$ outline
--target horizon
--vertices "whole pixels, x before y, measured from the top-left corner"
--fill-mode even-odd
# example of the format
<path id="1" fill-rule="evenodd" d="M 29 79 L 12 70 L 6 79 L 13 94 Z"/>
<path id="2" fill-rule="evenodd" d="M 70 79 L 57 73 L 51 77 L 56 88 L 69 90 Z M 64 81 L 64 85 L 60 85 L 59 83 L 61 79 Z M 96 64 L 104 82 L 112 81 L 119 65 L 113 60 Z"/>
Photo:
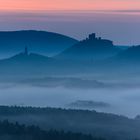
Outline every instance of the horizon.
<path id="1" fill-rule="evenodd" d="M 138 10 L 121 10 L 117 11 L 113 10 L 109 11 L 98 10 L 90 11 L 91 10 L 85 11 L 86 10 L 81 11 L 77 10 L 78 11 L 68 11 L 70 10 L 65 11 L 61 10 L 57 11 L 52 10 L 46 11 L 29 11 L 25 10 L 25 11 L 9 12 L 4 11 L 0 13 L 0 31 L 7 31 L 28 30 L 41 30 L 46 31 L 53 32 L 69 36 L 78 40 L 81 40 L 87 37 L 88 34 L 95 32 L 97 36 L 101 36 L 104 38 L 114 41 L 115 45 L 126 45 L 130 46 L 135 45 L 139 45 L 140 43 L 140 42 L 139 38 L 140 34 L 139 30 L 137 30 L 139 27 L 140 21 L 139 16 L 140 18 L 140 11 Z"/>
<path id="2" fill-rule="evenodd" d="M 140 33 L 137 29 L 139 28 L 140 20 L 140 0 L 79 0 L 75 1 L 73 0 L 69 1 L 63 0 L 51 0 L 53 1 L 45 0 L 39 0 L 41 1 L 35 0 L 26 1 L 20 0 L 21 1 L 16 0 L 10 1 L 12 0 L 1 0 L 0 11 L 0 31 L 6 31 L 29 30 L 40 30 L 58 33 L 66 35 L 79 40 L 86 38 L 88 34 L 95 32 L 97 36 L 101 36 L 104 38 L 114 41 L 115 45 L 126 45 L 130 46 L 135 45 L 139 45 L 140 43 L 139 37 Z"/>
<path id="3" fill-rule="evenodd" d="M 30 29 L 32 30 L 28 29 L 25 29 L 21 30 L 5 30 L 1 31 L 0 29 L 0 32 L 4 32 L 6 33 L 10 32 L 8 33 L 13 32 L 24 32 L 28 31 L 26 32 L 30 31 L 41 32 L 48 32 L 61 35 L 64 36 L 74 39 L 78 41 L 83 41 L 84 40 L 88 37 L 90 37 L 88 36 L 94 33 L 95 33 L 96 37 L 96 38 L 101 37 L 101 39 L 106 39 L 112 41 L 114 43 L 114 41 L 109 39 L 110 38 L 102 38 L 102 36 L 96 36 L 98 35 L 94 32 L 89 33 L 86 37 L 86 38 L 84 38 L 80 40 L 70 36 L 56 32 L 46 31 L 48 30 L 44 30 Z M 124 46 L 132 47 L 133 45 L 132 46 L 130 45 L 125 45 L 121 44 L 120 47 L 121 45 Z M 115 45 L 117 46 L 117 44 L 114 44 Z M 134 45 L 136 46 L 137 46 L 139 45 Z M 119 46 L 119 45 L 118 44 L 118 46 Z"/>

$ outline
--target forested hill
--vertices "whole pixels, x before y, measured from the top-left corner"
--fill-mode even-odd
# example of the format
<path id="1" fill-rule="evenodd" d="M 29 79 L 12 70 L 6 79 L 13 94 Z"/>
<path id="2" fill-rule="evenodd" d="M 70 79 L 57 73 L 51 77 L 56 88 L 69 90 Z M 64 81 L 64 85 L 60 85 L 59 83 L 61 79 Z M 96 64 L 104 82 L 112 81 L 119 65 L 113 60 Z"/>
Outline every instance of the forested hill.
<path id="1" fill-rule="evenodd" d="M 62 131 L 57 131 L 53 130 L 45 131 L 42 130 L 38 127 L 33 125 L 31 126 L 20 125 L 20 124 L 16 122 L 17 123 L 10 123 L 9 121 L 5 120 L 0 122 L 0 139 L 3 140 L 104 140 L 101 138 L 94 138 L 90 135 L 86 135 L 79 133 L 66 132 Z"/>
<path id="2" fill-rule="evenodd" d="M 94 137 L 102 137 L 109 140 L 120 140 L 131 140 L 136 138 L 140 138 L 140 132 L 139 134 L 140 126 L 140 120 L 130 119 L 126 117 L 112 114 L 103 113 L 99 113 L 95 111 L 72 110 L 71 110 L 52 108 L 45 108 L 25 107 L 11 107 L 1 106 L 0 109 L 0 120 L 4 120 L 7 119 L 11 122 L 18 122 L 21 124 L 32 125 L 36 125 L 40 127 L 42 129 L 46 131 L 51 129 L 59 131 L 64 130 L 68 132 L 68 131 L 72 131 L 73 133 L 77 133 L 90 134 Z"/>

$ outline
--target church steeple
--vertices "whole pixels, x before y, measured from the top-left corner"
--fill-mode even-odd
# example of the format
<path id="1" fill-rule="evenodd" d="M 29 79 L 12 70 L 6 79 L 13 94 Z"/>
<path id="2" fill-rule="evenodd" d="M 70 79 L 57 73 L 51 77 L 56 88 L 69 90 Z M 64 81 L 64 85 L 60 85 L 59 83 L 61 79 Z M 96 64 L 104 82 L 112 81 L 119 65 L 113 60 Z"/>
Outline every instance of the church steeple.
<path id="1" fill-rule="evenodd" d="M 27 55 L 28 55 L 28 47 L 25 47 L 25 49 L 24 54 Z"/>

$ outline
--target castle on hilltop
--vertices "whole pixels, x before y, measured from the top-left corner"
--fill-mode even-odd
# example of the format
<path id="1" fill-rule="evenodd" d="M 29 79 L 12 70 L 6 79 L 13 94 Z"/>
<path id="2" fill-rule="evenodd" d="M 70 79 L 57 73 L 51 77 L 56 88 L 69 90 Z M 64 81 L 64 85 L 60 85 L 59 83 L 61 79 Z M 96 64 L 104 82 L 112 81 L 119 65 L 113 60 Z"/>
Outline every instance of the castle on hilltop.
<path id="1" fill-rule="evenodd" d="M 108 39 L 103 39 L 100 37 L 97 38 L 95 33 L 93 33 L 89 35 L 87 39 L 86 37 L 86 40 L 83 40 L 87 42 L 87 40 L 90 44 L 98 46 L 113 46 L 113 41 L 107 40 Z"/>

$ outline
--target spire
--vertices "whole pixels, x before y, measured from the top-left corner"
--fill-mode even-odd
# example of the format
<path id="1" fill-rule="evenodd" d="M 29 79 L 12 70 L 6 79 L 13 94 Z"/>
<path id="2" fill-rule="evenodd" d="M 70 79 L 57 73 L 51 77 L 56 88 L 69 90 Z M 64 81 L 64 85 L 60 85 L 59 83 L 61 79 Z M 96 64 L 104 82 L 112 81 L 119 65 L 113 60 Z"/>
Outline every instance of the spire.
<path id="1" fill-rule="evenodd" d="M 28 55 L 28 47 L 25 47 L 25 49 L 24 54 L 27 55 Z"/>

